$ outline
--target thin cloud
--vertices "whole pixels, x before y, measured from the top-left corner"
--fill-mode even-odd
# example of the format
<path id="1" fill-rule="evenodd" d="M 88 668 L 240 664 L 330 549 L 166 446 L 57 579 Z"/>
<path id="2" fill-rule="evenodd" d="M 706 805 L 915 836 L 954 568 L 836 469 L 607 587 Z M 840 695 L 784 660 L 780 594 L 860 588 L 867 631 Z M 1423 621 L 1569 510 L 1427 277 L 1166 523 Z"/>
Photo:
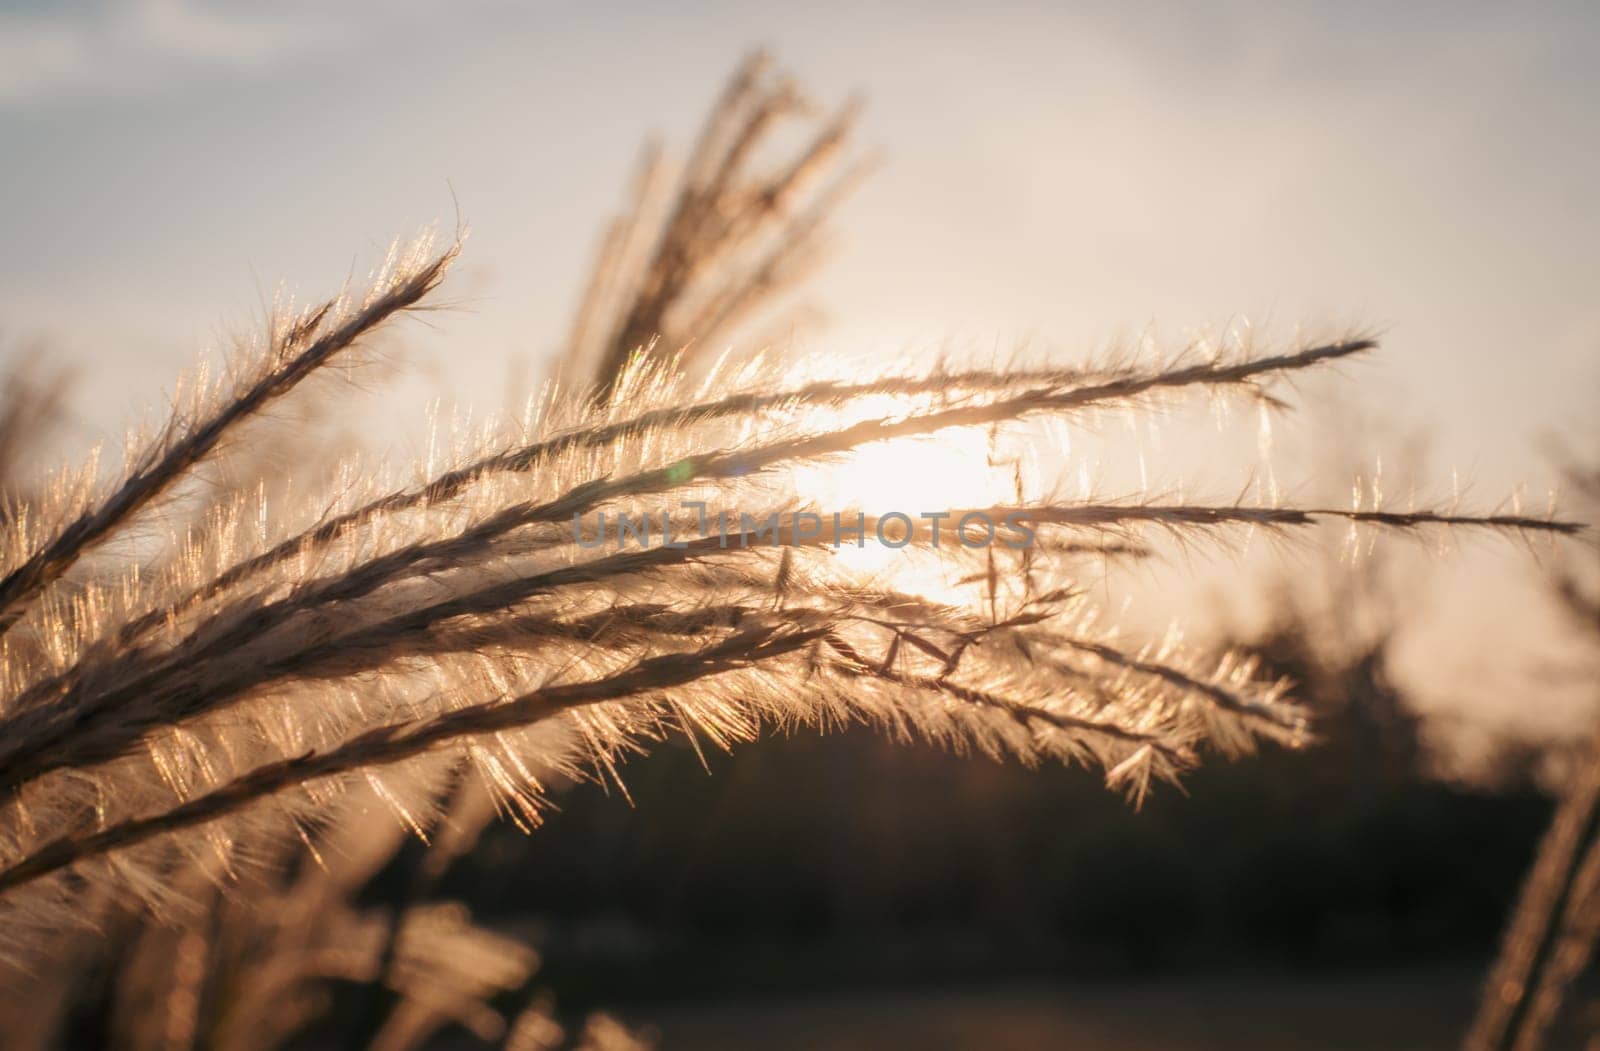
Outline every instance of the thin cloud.
<path id="1" fill-rule="evenodd" d="M 150 91 L 205 73 L 259 75 L 310 54 L 349 45 L 354 36 L 351 12 L 338 17 L 310 6 L 275 6 L 269 9 L 198 3 L 193 0 L 134 0 L 124 3 L 102 3 L 72 9 L 0 12 L 0 107 L 19 108 L 55 98 L 115 95 Z"/>

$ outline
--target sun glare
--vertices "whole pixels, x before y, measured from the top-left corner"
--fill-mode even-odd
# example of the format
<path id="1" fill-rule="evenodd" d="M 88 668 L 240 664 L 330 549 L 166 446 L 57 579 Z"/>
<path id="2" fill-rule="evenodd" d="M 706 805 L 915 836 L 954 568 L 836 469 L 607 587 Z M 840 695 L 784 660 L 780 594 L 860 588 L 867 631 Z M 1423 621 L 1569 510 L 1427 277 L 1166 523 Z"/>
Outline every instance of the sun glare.
<path id="1" fill-rule="evenodd" d="M 1016 463 L 983 432 L 964 428 L 923 438 L 892 441 L 864 447 L 841 461 L 807 466 L 795 474 L 796 494 L 827 514 L 837 511 L 851 517 L 859 510 L 870 520 L 897 512 L 919 525 L 927 524 L 922 516 L 959 508 L 982 508 L 1013 503 L 1018 499 Z M 928 557 L 923 541 L 897 548 L 881 542 L 870 527 L 860 546 L 846 540 L 834 553 L 844 570 L 869 575 L 886 586 L 956 605 L 973 600 L 972 583 L 959 583 L 969 568 L 951 560 Z"/>

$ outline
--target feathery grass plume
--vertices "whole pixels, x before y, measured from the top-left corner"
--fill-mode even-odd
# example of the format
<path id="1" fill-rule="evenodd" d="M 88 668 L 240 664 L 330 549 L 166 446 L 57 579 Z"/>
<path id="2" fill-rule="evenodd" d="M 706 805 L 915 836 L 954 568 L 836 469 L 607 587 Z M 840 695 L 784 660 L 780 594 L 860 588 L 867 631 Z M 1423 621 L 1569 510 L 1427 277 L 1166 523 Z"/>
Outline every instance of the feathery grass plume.
<path id="1" fill-rule="evenodd" d="M 1600 936 L 1600 735 L 1592 735 L 1580 745 L 1576 763 L 1530 869 L 1504 933 L 1501 949 L 1485 982 L 1477 1013 L 1462 1045 L 1468 1051 L 1536 1051 L 1545 1044 L 1572 985 L 1590 963 Z M 1580 685 L 1600 682 L 1600 592 L 1594 585 L 1595 560 L 1588 567 L 1572 562 L 1555 575 L 1550 589 L 1578 639 L 1580 651 L 1570 673 Z M 1566 475 L 1573 491 L 1592 516 L 1600 511 L 1600 467 L 1569 466 Z M 1591 542 L 1588 555 L 1600 554 L 1600 548 Z"/>
<path id="2" fill-rule="evenodd" d="M 1050 410 L 1073 409 L 1128 398 L 1166 387 L 1189 385 L 1230 385 L 1283 368 L 1300 368 L 1367 349 L 1371 343 L 1350 341 L 1250 363 L 1204 365 L 1101 383 L 1034 388 L 969 404 L 938 407 L 920 416 L 870 418 L 835 430 L 792 436 L 744 450 L 723 450 L 615 479 L 585 483 L 550 501 L 517 503 L 457 535 L 417 542 L 335 577 L 304 582 L 288 597 L 254 607 L 238 618 L 224 618 L 227 629 L 206 639 L 197 629 L 164 658 L 118 658 L 123 687 L 93 695 L 52 678 L 22 694 L 17 717 L 0 721 L 9 743 L 0 747 L 0 786 L 14 788 L 34 776 L 77 763 L 102 760 L 138 741 L 145 728 L 207 709 L 238 695 L 238 677 L 260 677 L 267 667 L 239 669 L 207 686 L 178 677 L 173 694 L 154 689 L 161 667 L 135 675 L 140 664 L 165 661 L 165 668 L 182 667 L 192 681 L 208 656 L 229 657 L 241 643 L 314 608 L 359 598 L 409 573 L 487 551 L 498 538 L 529 525 L 558 523 L 609 500 L 682 488 L 693 481 L 751 476 L 779 464 L 837 454 L 864 444 L 962 426 L 984 425 Z M 1335 512 L 1318 510 L 1080 505 L 1076 507 L 996 508 L 971 513 L 1043 524 L 1111 527 L 1131 521 L 1152 521 L 1173 527 L 1244 522 L 1260 526 L 1302 525 L 1329 514 L 1396 525 L 1471 521 L 1419 512 L 1396 516 L 1383 512 Z M 409 631 L 422 630 L 461 611 L 447 603 L 411 613 Z M 537 573 L 513 585 L 513 591 L 534 592 L 550 585 Z M 636 568 L 636 562 L 620 556 L 618 563 L 598 563 L 582 572 Z M 1538 525 L 1534 519 L 1485 520 L 1492 525 Z M 680 557 L 669 547 L 647 557 L 658 561 Z M 491 592 L 491 603 L 512 600 L 503 590 Z M 316 657 L 303 653 L 287 660 L 285 667 Z M 58 701 L 52 707 L 38 704 L 41 695 Z"/>
<path id="3" fill-rule="evenodd" d="M 289 1007 L 325 1000 L 327 982 L 318 973 L 317 931 L 345 929 L 347 916 L 359 911 L 389 931 L 367 983 L 368 1019 L 350 1041 L 394 1045 L 395 1022 L 404 1016 L 401 1041 L 418 1041 L 441 1012 L 406 992 L 385 1021 L 383 991 L 395 989 L 400 939 L 410 907 L 432 897 L 431 889 L 453 858 L 467 852 L 498 803 L 479 778 L 459 776 L 459 765 L 440 789 L 450 834 L 436 839 L 386 916 L 370 893 L 360 892 L 367 905 L 354 906 L 358 880 L 332 877 L 329 860 L 355 851 L 374 870 L 400 846 L 402 826 L 373 843 L 371 823 L 339 823 L 299 833 L 324 877 L 308 883 L 325 891 L 309 896 L 285 863 L 286 847 L 280 846 L 246 895 L 258 908 L 227 907 L 224 899 L 195 891 L 212 915 L 189 919 L 213 933 L 200 939 L 213 966 L 195 975 L 151 963 L 187 959 L 170 930 L 123 914 L 111 919 L 119 933 L 104 943 L 115 959 L 129 959 L 116 981 L 132 1002 L 176 1004 L 161 1027 L 130 1006 L 107 1028 L 132 1046 L 172 1047 L 180 1042 L 171 1021 L 187 1014 L 216 1032 L 215 1041 L 230 1047 L 272 1047 L 315 1016 L 315 1009 Z M 706 299 L 691 326 L 705 336 L 713 315 L 730 332 L 804 275 L 788 261 L 815 253 L 821 221 L 860 173 L 859 168 L 799 210 L 810 182 L 828 173 L 852 119 L 846 112 L 790 163 L 787 174 L 763 184 L 738 165 L 727 166 L 723 186 L 700 202 L 743 210 L 738 194 L 749 187 L 768 191 L 768 209 L 745 209 L 746 225 L 737 238 L 707 221 L 686 246 L 699 255 L 699 277 L 678 288 L 670 301 L 647 302 L 662 289 L 646 272 L 645 254 L 662 235 L 650 226 L 663 217 L 647 197 L 626 221 L 632 241 L 617 243 L 595 272 L 595 286 L 575 325 L 572 349 L 580 358 L 601 359 L 603 347 L 588 345 L 577 335 L 584 325 L 599 337 L 615 337 L 623 318 L 677 317 L 695 304 L 697 293 L 721 289 L 720 301 Z M 457 470 L 410 494 L 403 507 L 394 499 L 316 521 L 313 536 L 294 536 L 282 512 L 305 479 L 319 476 L 340 444 L 304 423 L 330 417 L 327 384 L 297 397 L 292 407 L 298 423 L 291 433 L 276 427 L 272 442 L 229 443 L 214 450 L 205 481 L 211 504 L 186 502 L 173 492 L 151 523 L 174 537 L 166 552 L 151 552 L 144 571 L 167 573 L 211 562 L 232 567 L 186 597 L 123 625 L 112 645 L 122 647 L 169 626 L 181 613 L 289 557 L 302 557 L 378 513 L 389 514 L 455 495 L 482 472 Z M 277 547 L 242 562 L 228 562 L 231 546 L 252 521 L 284 537 Z M 65 955 L 56 961 L 57 982 L 45 984 L 58 1005 L 70 1003 L 73 989 L 96 971 L 87 963 L 75 969 Z M 67 1021 L 62 1010 L 40 1010 L 40 997 L 28 998 L 25 1012 L 40 1045 L 51 1043 L 51 1017 Z M 589 359 L 568 370 L 575 376 L 592 367 L 591 386 L 609 388 L 627 362 L 624 354 L 611 364 Z M 706 383 L 705 414 L 759 412 L 761 398 L 718 399 Z M 231 980 L 226 947 L 229 942 L 259 947 L 230 973 L 272 974 L 273 981 Z M 520 461 L 503 458 L 479 465 L 485 470 L 528 470 L 551 449 L 524 449 Z M 265 988 L 265 1009 L 224 1008 L 241 998 L 239 989 Z M 270 492 L 278 495 L 271 521 L 244 516 L 243 506 L 267 500 Z M 519 1032 L 549 1016 L 548 1004 L 540 996 L 524 1010 Z M 663 189 L 664 164 L 647 164 L 641 192 Z M 625 435 L 600 427 L 579 435 L 591 445 L 604 446 Z M 730 86 L 719 120 L 738 120 L 738 92 Z M 769 90 L 757 82 L 766 71 L 749 63 L 744 89 Z M 696 155 L 700 170 L 716 158 L 715 142 L 706 141 Z M 612 1046 L 591 1027 L 580 1038 L 584 1046 Z M 561 1041 L 560 1028 L 536 1024 L 550 1047 Z M 763 135 L 747 136 L 747 158 L 754 157 Z M 646 416 L 631 421 L 634 434 L 657 423 Z M 720 129 L 716 115 L 707 122 L 707 139 Z M 824 391 L 799 391 L 797 397 L 820 396 Z M 352 471 L 334 485 L 350 485 Z M 89 945 L 88 958 L 104 954 Z M 620 1032 L 611 1024 L 600 1035 Z"/>
<path id="4" fill-rule="evenodd" d="M 440 282 L 457 249 L 431 257 L 424 241 L 408 251 L 392 255 L 385 273 L 359 304 L 338 298 L 281 324 L 269 340 L 269 349 L 224 392 L 202 398 L 192 417 L 175 415 L 146 445 L 128 450 L 126 473 L 104 497 L 73 513 L 40 538 L 21 537 L 31 548 L 16 562 L 16 544 L 8 552 L 6 575 L 0 578 L 0 634 L 15 626 L 30 601 L 69 570 L 89 550 L 167 492 L 183 476 L 208 457 L 230 433 L 254 417 L 396 313 L 413 307 Z"/>
<path id="5" fill-rule="evenodd" d="M 471 770 L 498 803 L 534 823 L 550 779 L 594 770 L 613 777 L 620 757 L 678 730 L 726 748 L 768 725 L 825 727 L 853 720 L 995 756 L 1094 763 L 1135 798 L 1192 764 L 1207 743 L 1235 751 L 1262 737 L 1298 745 L 1309 732 L 1278 684 L 1258 682 L 1244 661 L 1205 666 L 1175 649 L 1131 650 L 1102 628 L 1079 578 L 1083 554 L 1138 558 L 1152 529 L 1192 541 L 1228 529 L 1293 530 L 1325 517 L 1406 530 L 1451 525 L 1568 533 L 1570 524 L 1533 518 L 1412 511 L 1064 500 L 991 456 L 986 484 L 962 493 L 932 475 L 915 511 L 823 504 L 804 472 L 848 473 L 851 455 L 885 444 L 917 465 L 939 462 L 962 434 L 978 432 L 989 445 L 1038 451 L 1037 419 L 1073 422 L 1114 407 L 1154 411 L 1188 390 L 1264 395 L 1269 380 L 1370 351 L 1371 340 L 1345 339 L 1261 356 L 1212 348 L 1204 359 L 1116 363 L 1085 370 L 992 370 L 785 386 L 769 367 L 681 411 L 685 380 L 645 363 L 619 387 L 628 397 L 547 414 L 528 432 L 500 438 L 419 488 L 308 495 L 308 526 L 214 534 L 222 552 L 183 551 L 161 575 L 108 572 L 62 597 L 46 583 L 14 611 L 12 634 L 60 641 L 41 651 L 6 645 L 0 779 L 10 795 L 0 830 L 0 896 L 15 954 L 26 957 L 28 932 L 70 924 L 86 894 L 110 887 L 181 908 L 181 870 L 239 879 L 287 833 L 306 837 L 345 793 L 365 784 L 395 812 L 398 825 L 426 835 L 457 769 Z M 435 285 L 451 253 L 407 269 L 340 321 L 323 312 L 272 351 L 238 395 L 126 484 L 147 488 L 206 461 L 223 429 L 284 389 L 283 362 L 324 360 Z M 671 543 L 605 542 L 606 515 L 677 535 Z M 93 531 L 63 527 L 50 535 L 109 540 L 132 513 L 97 512 Z M 872 537 L 907 562 L 864 571 L 849 560 Z M 8 579 L 60 564 L 56 555 L 23 552 Z M 233 493 L 233 521 L 259 521 L 249 496 Z M 989 544 L 971 543 L 974 521 L 988 522 Z"/>
<path id="6" fill-rule="evenodd" d="M 366 983 L 381 996 L 358 1042 L 409 1048 L 449 1021 L 490 1039 L 504 1023 L 487 999 L 514 995 L 528 1006 L 506 1030 L 508 1046 L 552 1046 L 564 1036 L 530 982 L 537 960 L 432 897 L 430 884 L 497 814 L 532 829 L 553 785 L 587 776 L 617 778 L 620 761 L 672 733 L 725 749 L 763 730 L 861 723 L 993 756 L 1093 764 L 1135 800 L 1214 750 L 1236 753 L 1263 739 L 1296 746 L 1311 738 L 1302 712 L 1248 661 L 1125 642 L 1108 625 L 1085 581 L 1097 564 L 1152 558 L 1162 541 L 1299 529 L 1325 516 L 1401 530 L 1463 526 L 1562 533 L 1567 524 L 1524 517 L 1062 497 L 1053 434 L 1112 412 L 1158 412 L 1192 390 L 1280 406 L 1272 381 L 1372 350 L 1356 337 L 1266 355 L 1202 344 L 1171 360 L 795 377 L 760 359 L 684 377 L 692 352 L 795 277 L 847 175 L 798 208 L 807 186 L 833 169 L 852 116 L 840 115 L 794 162 L 766 182 L 747 174 L 755 149 L 796 98 L 753 64 L 737 75 L 692 157 L 678 201 L 655 235 L 652 189 L 610 240 L 570 342 L 578 398 L 553 391 L 533 418 L 462 446 L 440 469 L 381 471 L 356 455 L 333 470 L 201 491 L 194 520 L 170 525 L 182 479 L 220 468 L 232 435 L 328 361 L 379 334 L 387 318 L 422 305 L 454 253 L 405 259 L 359 306 L 342 300 L 283 325 L 226 395 L 209 393 L 131 453 L 126 476 L 104 491 L 88 469 L 24 506 L 0 563 L 8 597 L 0 640 L 0 952 L 42 980 L 6 983 L 5 1018 L 59 1018 L 39 993 L 64 995 L 103 943 L 129 1046 L 275 1047 L 318 1014 L 329 979 Z M 924 482 L 915 507 L 867 506 L 828 483 L 861 470 L 862 451 L 889 448 Z M 388 910 L 355 899 L 411 835 L 429 840 L 408 892 Z M 632 1037 L 601 1019 L 577 1038 L 587 1046 L 628 1046 Z M 7 1028 L 20 1047 L 50 1045 L 43 1023 Z M 978 479 L 945 477 L 942 468 L 971 454 L 976 438 Z M 971 515 L 992 523 L 992 544 L 969 547 Z M 659 542 L 621 541 L 622 515 Z"/>
<path id="7" fill-rule="evenodd" d="M 833 115 L 797 153 L 773 170 L 759 168 L 762 149 L 782 122 L 805 115 L 809 108 L 794 81 L 775 74 L 768 56 L 756 52 L 735 71 L 711 111 L 684 166 L 675 198 L 667 208 L 665 167 L 656 146 L 645 149 L 629 210 L 608 227 L 568 338 L 564 369 L 571 378 L 588 376 L 603 399 L 613 395 L 635 355 L 673 355 L 714 346 L 765 305 L 803 280 L 820 260 L 826 220 L 867 171 L 864 164 L 843 164 L 844 150 L 855 123 L 858 106 L 852 102 Z"/>

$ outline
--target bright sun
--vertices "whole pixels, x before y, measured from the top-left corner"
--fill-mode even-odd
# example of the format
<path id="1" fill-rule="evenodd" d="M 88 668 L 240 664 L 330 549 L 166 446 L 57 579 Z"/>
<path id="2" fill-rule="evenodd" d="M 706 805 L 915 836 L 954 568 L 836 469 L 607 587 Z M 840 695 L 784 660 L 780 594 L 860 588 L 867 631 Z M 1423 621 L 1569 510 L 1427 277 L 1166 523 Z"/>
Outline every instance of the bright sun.
<path id="1" fill-rule="evenodd" d="M 794 477 L 798 494 L 826 514 L 835 511 L 850 515 L 859 510 L 871 518 L 897 511 L 922 524 L 921 515 L 959 508 L 979 508 L 1012 503 L 1017 497 L 1013 464 L 997 457 L 986 433 L 970 430 L 955 430 L 924 438 L 899 440 L 863 447 L 841 461 L 804 467 Z M 915 545 L 896 549 L 880 543 L 870 533 L 862 547 L 847 542 L 833 553 L 847 569 L 871 575 L 890 587 L 950 603 L 971 600 L 970 586 L 956 583 L 971 567 L 946 559 L 933 558 Z"/>

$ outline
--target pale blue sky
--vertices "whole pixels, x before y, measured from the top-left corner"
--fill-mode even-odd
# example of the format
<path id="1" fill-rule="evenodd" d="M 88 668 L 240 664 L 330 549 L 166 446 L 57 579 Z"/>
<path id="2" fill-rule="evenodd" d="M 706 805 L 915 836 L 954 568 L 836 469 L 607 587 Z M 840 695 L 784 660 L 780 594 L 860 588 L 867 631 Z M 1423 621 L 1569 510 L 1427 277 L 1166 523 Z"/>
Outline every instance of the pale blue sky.
<path id="1" fill-rule="evenodd" d="M 1592 5 L 1261 4 L 873 5 L 486 3 L 204 4 L 197 0 L 131 0 L 125 3 L 0 3 L 0 334 L 44 337 L 88 371 L 85 397 L 97 419 L 157 398 L 171 375 L 224 327 L 247 324 L 280 279 L 310 298 L 326 292 L 388 240 L 461 210 L 474 230 L 457 288 L 467 307 L 438 321 L 464 398 L 480 397 L 504 376 L 510 354 L 543 355 L 562 334 L 601 221 L 617 204 L 641 138 L 655 130 L 682 144 L 739 54 L 763 43 L 825 103 L 860 89 L 870 101 L 862 140 L 883 150 L 888 163 L 842 214 L 840 252 L 811 297 L 839 320 L 830 338 L 846 349 L 962 338 L 1001 345 L 1030 334 L 1070 350 L 1153 325 L 1166 333 L 1237 317 L 1370 323 L 1387 329 L 1386 358 L 1358 375 L 1415 421 L 1437 424 L 1445 457 L 1497 492 L 1536 454 L 1539 436 L 1591 417 L 1600 385 L 1600 210 L 1600 9 Z"/>

